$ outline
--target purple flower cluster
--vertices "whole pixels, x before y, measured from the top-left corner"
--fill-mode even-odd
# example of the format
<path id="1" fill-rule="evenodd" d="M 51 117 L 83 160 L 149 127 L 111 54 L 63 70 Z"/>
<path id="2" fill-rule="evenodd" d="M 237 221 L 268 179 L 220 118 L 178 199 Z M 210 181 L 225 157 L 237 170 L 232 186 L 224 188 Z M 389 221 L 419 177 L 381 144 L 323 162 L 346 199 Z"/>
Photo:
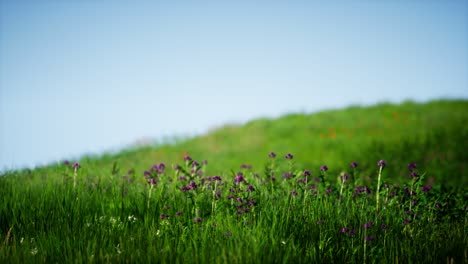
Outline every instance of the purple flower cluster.
<path id="1" fill-rule="evenodd" d="M 234 181 L 236 184 L 240 184 L 241 182 L 245 182 L 245 180 L 243 174 L 244 173 L 238 172 L 234 180 Z"/>
<path id="2" fill-rule="evenodd" d="M 357 168 L 358 167 L 358 163 L 356 162 L 352 162 L 350 165 L 351 168 Z"/>
<path id="3" fill-rule="evenodd" d="M 78 162 L 74 162 L 72 166 L 72 168 L 76 171 L 80 168 L 81 168 L 80 164 Z"/>
<path id="4" fill-rule="evenodd" d="M 382 167 L 388 166 L 387 165 L 387 164 L 384 160 L 380 160 L 377 162 L 377 166 Z"/>
<path id="5" fill-rule="evenodd" d="M 344 227 L 340 229 L 339 232 L 342 233 L 346 233 L 350 235 L 355 235 L 357 234 L 356 230 L 348 228 L 349 227 Z"/>
<path id="6" fill-rule="evenodd" d="M 291 160 L 293 159 L 293 155 L 290 153 L 289 153 L 285 155 L 285 158 Z"/>
<path id="7" fill-rule="evenodd" d="M 326 165 L 322 165 L 320 168 L 320 171 L 324 172 L 328 171 L 328 167 Z"/>
<path id="8" fill-rule="evenodd" d="M 356 195 L 364 193 L 366 194 L 370 194 L 371 192 L 370 188 L 366 186 L 363 186 L 359 185 L 355 187 L 355 193 Z"/>
<path id="9" fill-rule="evenodd" d="M 370 221 L 368 222 L 363 225 L 363 229 L 368 229 L 372 227 L 373 225 L 374 224 Z"/>
<path id="10" fill-rule="evenodd" d="M 184 193 L 185 192 L 192 190 L 196 190 L 198 187 L 198 185 L 194 182 L 193 181 L 189 183 L 190 184 L 186 186 L 182 186 L 181 189 Z"/>

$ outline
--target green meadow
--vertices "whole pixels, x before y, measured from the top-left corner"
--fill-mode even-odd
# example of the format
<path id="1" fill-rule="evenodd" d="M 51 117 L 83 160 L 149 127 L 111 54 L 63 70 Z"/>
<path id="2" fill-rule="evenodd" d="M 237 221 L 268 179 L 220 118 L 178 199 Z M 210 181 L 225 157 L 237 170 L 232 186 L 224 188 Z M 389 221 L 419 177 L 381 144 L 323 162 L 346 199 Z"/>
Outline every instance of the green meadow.
<path id="1" fill-rule="evenodd" d="M 468 170 L 468 100 L 438 100 L 425 103 L 405 102 L 397 105 L 386 103 L 365 107 L 356 106 L 313 113 L 288 114 L 274 119 L 257 119 L 241 125 L 227 125 L 213 130 L 201 136 L 123 150 L 119 153 L 84 157 L 79 160 L 63 161 L 43 167 L 4 172 L 0 177 L 0 263 L 44 262 L 52 263 L 337 263 L 468 263 Z M 202 115 L 186 117 L 202 119 Z"/>

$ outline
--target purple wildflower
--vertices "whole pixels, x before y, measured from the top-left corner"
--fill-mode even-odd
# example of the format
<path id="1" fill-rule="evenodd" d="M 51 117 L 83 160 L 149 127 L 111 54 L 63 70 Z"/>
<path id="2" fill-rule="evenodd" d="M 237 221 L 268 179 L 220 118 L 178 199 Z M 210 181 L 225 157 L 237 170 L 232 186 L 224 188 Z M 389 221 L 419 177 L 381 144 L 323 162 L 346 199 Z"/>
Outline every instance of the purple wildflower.
<path id="1" fill-rule="evenodd" d="M 248 192 L 256 191 L 255 190 L 255 188 L 251 185 L 249 185 L 246 190 Z"/>
<path id="2" fill-rule="evenodd" d="M 274 152 L 270 152 L 268 156 L 270 158 L 275 158 L 276 157 L 276 153 Z"/>
<path id="3" fill-rule="evenodd" d="M 289 160 L 293 159 L 293 155 L 290 153 L 289 153 L 286 155 L 285 156 L 286 159 L 291 159 Z"/>
<path id="4" fill-rule="evenodd" d="M 370 242 L 375 240 L 375 237 L 371 235 L 366 235 L 365 240 L 367 241 L 365 242 Z"/>
<path id="5" fill-rule="evenodd" d="M 425 193 L 429 192 L 432 188 L 432 186 L 430 185 L 426 185 L 428 186 L 423 186 L 422 188 L 422 192 Z"/>
<path id="6" fill-rule="evenodd" d="M 348 227 L 345 227 L 341 228 L 339 232 L 344 233 L 345 233 L 349 232 L 349 228 Z"/>
<path id="7" fill-rule="evenodd" d="M 160 215 L 160 219 L 163 220 L 168 218 L 170 216 L 168 215 L 163 213 L 163 214 Z"/>
<path id="8" fill-rule="evenodd" d="M 320 168 L 320 171 L 324 171 L 322 172 L 328 171 L 328 167 L 326 165 L 322 165 Z"/>
<path id="9" fill-rule="evenodd" d="M 357 231 L 353 229 L 351 229 L 350 231 L 349 229 L 349 234 L 352 235 L 356 235 L 357 233 Z"/>
<path id="10" fill-rule="evenodd" d="M 410 163 L 409 165 L 408 163 L 408 168 L 409 170 L 413 170 L 417 168 L 417 163 Z"/>
<path id="11" fill-rule="evenodd" d="M 327 189 L 326 192 L 327 196 L 328 195 L 332 193 L 332 190 L 331 189 Z"/>
<path id="12" fill-rule="evenodd" d="M 207 165 L 208 163 L 208 161 L 207 160 L 203 160 L 202 163 L 203 165 Z"/>
<path id="13" fill-rule="evenodd" d="M 81 167 L 79 163 L 78 162 L 74 162 L 76 163 L 73 163 L 72 167 L 75 171 L 79 169 Z"/>
<path id="14" fill-rule="evenodd" d="M 236 198 L 232 195 L 230 195 L 226 198 L 229 200 Z"/>
<path id="15" fill-rule="evenodd" d="M 293 196 L 297 196 L 298 194 L 298 192 L 294 190 L 289 193 Z"/>
<path id="16" fill-rule="evenodd" d="M 250 207 L 255 206 L 257 205 L 257 202 L 255 200 L 251 199 L 250 201 L 249 199 L 248 206 L 252 206 Z"/>
<path id="17" fill-rule="evenodd" d="M 352 162 L 350 165 L 351 168 L 357 168 L 358 167 L 358 163 L 356 162 Z"/>
<path id="18" fill-rule="evenodd" d="M 240 197 L 239 196 L 236 200 L 236 202 L 241 203 L 243 202 L 243 199 Z"/>
<path id="19" fill-rule="evenodd" d="M 410 178 L 415 178 L 419 177 L 419 174 L 415 171 L 411 171 L 410 176 L 409 174 Z"/>
<path id="20" fill-rule="evenodd" d="M 380 228 L 383 230 L 386 230 L 387 229 L 387 225 L 385 224 L 381 224 Z"/>
<path id="21" fill-rule="evenodd" d="M 210 179 L 212 179 L 212 181 L 222 181 L 222 178 L 219 176 L 214 176 Z"/>
<path id="22" fill-rule="evenodd" d="M 151 178 L 147 180 L 148 184 L 155 186 L 158 182 L 158 179 L 156 178 Z"/>
<path id="23" fill-rule="evenodd" d="M 176 164 L 176 166 L 175 164 L 173 168 L 176 172 L 177 171 L 181 170 L 181 167 L 180 166 Z"/>
<path id="24" fill-rule="evenodd" d="M 198 185 L 194 182 L 190 182 L 188 186 L 192 189 L 197 189 Z"/>
<path id="25" fill-rule="evenodd" d="M 292 177 L 293 175 L 290 173 L 284 173 L 282 177 L 286 179 L 288 179 Z"/>
<path id="26" fill-rule="evenodd" d="M 191 161 L 192 159 L 189 155 L 185 155 L 184 160 L 185 161 Z"/>
<path id="27" fill-rule="evenodd" d="M 143 171 L 145 172 L 143 173 L 145 177 L 150 177 L 151 175 L 151 173 L 150 172 L 146 170 L 147 171 Z"/>
<path id="28" fill-rule="evenodd" d="M 183 181 L 187 181 L 187 177 L 183 175 L 181 176 L 180 177 L 179 175 L 178 180 Z"/>
<path id="29" fill-rule="evenodd" d="M 182 214 L 183 213 L 179 211 L 175 213 L 177 216 L 181 216 Z"/>
<path id="30" fill-rule="evenodd" d="M 363 225 L 363 229 L 368 229 L 372 227 L 373 223 L 370 221 L 368 222 Z"/>
<path id="31" fill-rule="evenodd" d="M 302 176 L 310 176 L 311 174 L 309 170 L 304 170 L 302 174 L 304 175 Z"/>
<path id="32" fill-rule="evenodd" d="M 407 219 L 409 218 L 405 219 L 404 218 L 403 223 L 405 225 L 409 225 L 407 224 L 411 223 L 411 219 Z"/>
<path id="33" fill-rule="evenodd" d="M 237 175 L 234 180 L 235 183 L 240 183 L 245 181 L 245 180 L 242 173 L 240 172 L 238 173 L 237 174 Z"/>
<path id="34" fill-rule="evenodd" d="M 378 161 L 377 165 L 380 167 L 384 167 L 388 164 L 383 160 L 379 160 L 381 161 Z"/>
<path id="35" fill-rule="evenodd" d="M 349 175 L 345 173 L 340 176 L 341 180 L 342 178 L 342 182 L 347 182 L 349 178 Z"/>
<path id="36" fill-rule="evenodd" d="M 200 223 L 204 220 L 203 219 L 199 217 L 197 217 L 193 219 L 193 221 L 195 224 Z"/>
<path id="37" fill-rule="evenodd" d="M 64 163 L 63 164 L 67 166 L 71 163 L 67 160 L 66 160 L 62 162 Z"/>

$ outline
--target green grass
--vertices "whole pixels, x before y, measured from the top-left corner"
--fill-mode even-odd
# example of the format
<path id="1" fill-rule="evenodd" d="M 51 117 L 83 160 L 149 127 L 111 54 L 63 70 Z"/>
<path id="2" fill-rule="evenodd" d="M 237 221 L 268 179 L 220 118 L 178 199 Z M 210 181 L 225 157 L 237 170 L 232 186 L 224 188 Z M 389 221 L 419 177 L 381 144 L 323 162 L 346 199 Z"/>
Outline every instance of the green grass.
<path id="1" fill-rule="evenodd" d="M 175 144 L 126 150 L 118 154 L 82 158 L 80 170 L 61 164 L 41 168 L 8 172 L 0 177 L 0 263 L 44 262 L 75 263 L 89 262 L 264 263 L 422 263 L 467 263 L 467 205 L 468 191 L 466 187 L 468 101 L 434 101 L 425 104 L 407 103 L 399 105 L 382 104 L 370 107 L 354 107 L 308 115 L 302 114 L 288 115 L 275 120 L 258 119 L 241 126 L 226 126 L 200 137 L 182 141 Z M 191 161 L 182 160 L 187 153 L 200 162 L 207 158 L 208 164 L 194 167 L 201 173 L 191 172 Z M 376 162 L 383 158 L 388 164 L 382 171 L 381 185 L 377 187 L 379 170 Z M 418 177 L 410 178 L 407 164 L 417 162 Z M 164 161 L 167 167 L 162 174 L 150 170 L 153 165 Z M 151 189 L 142 173 L 147 170 L 152 172 L 146 176 L 159 180 Z M 234 180 L 239 170 L 246 180 L 237 184 Z M 199 188 L 181 191 L 190 182 L 195 182 Z M 344 173 L 350 174 L 350 180 L 344 184 L 340 177 Z M 209 181 L 207 176 L 219 175 L 223 181 Z M 253 169 L 239 169 L 240 164 L 251 164 Z M 360 165 L 354 170 L 348 164 L 356 160 Z M 306 181 L 302 171 L 306 169 L 312 171 Z M 268 158 L 270 150 L 279 154 L 275 159 Z M 284 155 L 290 152 L 294 154 L 293 160 L 284 159 Z M 184 170 L 176 171 L 171 167 L 178 163 Z M 324 173 L 319 169 L 325 163 L 330 169 Z M 283 173 L 293 174 L 291 179 L 282 178 Z M 429 184 L 433 188 L 427 192 L 421 190 Z M 367 222 L 373 222 L 369 228 L 362 228 Z M 203 220 L 199 224 L 193 221 L 198 217 Z M 246 191 L 251 184 L 255 191 Z M 377 209 L 377 189 L 380 204 Z M 187 181 L 179 180 L 185 174 Z"/>

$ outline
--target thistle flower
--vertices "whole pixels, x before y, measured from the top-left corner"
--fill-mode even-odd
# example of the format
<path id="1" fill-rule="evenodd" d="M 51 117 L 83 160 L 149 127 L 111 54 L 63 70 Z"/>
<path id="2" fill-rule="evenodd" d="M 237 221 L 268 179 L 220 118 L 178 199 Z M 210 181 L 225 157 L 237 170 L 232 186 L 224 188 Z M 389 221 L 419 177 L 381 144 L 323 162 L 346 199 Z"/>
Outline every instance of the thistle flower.
<path id="1" fill-rule="evenodd" d="M 185 155 L 184 157 L 184 161 L 191 161 L 192 159 L 189 155 Z"/>
<path id="2" fill-rule="evenodd" d="M 293 175 L 290 173 L 284 173 L 282 177 L 286 179 L 288 179 L 292 177 Z"/>
<path id="3" fill-rule="evenodd" d="M 210 179 L 212 179 L 212 181 L 222 181 L 222 178 L 219 176 L 214 176 Z"/>
<path id="4" fill-rule="evenodd" d="M 357 168 L 358 167 L 358 163 L 356 162 L 352 162 L 350 165 L 351 168 Z"/>
<path id="5" fill-rule="evenodd" d="M 297 191 L 294 190 L 290 192 L 291 196 L 297 196 L 298 195 Z"/>
<path id="6" fill-rule="evenodd" d="M 75 171 L 79 169 L 81 167 L 79 163 L 78 162 L 74 162 L 76 163 L 73 163 L 72 167 Z"/>
<path id="7" fill-rule="evenodd" d="M 311 174 L 309 170 L 304 170 L 302 174 L 304 175 L 302 176 L 310 176 Z"/>
<path id="8" fill-rule="evenodd" d="M 341 228 L 339 232 L 341 233 L 345 233 L 349 232 L 350 229 L 348 227 L 345 227 Z"/>
<path id="9" fill-rule="evenodd" d="M 181 167 L 180 166 L 176 164 L 176 166 L 175 164 L 173 168 L 176 172 L 177 171 L 181 170 Z"/>
<path id="10" fill-rule="evenodd" d="M 377 165 L 380 167 L 384 167 L 388 164 L 383 160 L 379 160 L 381 161 L 378 161 Z"/>
<path id="11" fill-rule="evenodd" d="M 234 182 L 238 184 L 245 181 L 245 180 L 242 173 L 240 171 L 235 178 L 234 181 L 236 181 Z"/>
<path id="12" fill-rule="evenodd" d="M 327 189 L 326 192 L 327 196 L 328 195 L 332 193 L 332 190 L 331 189 Z"/>
<path id="13" fill-rule="evenodd" d="M 160 215 L 160 219 L 163 220 L 168 218 L 170 216 L 168 215 L 163 213 L 163 214 Z"/>
<path id="14" fill-rule="evenodd" d="M 158 179 L 156 178 L 151 178 L 147 180 L 148 184 L 153 185 L 153 186 L 157 185 L 158 181 Z"/>
<path id="15" fill-rule="evenodd" d="M 322 172 L 328 171 L 328 167 L 326 165 L 322 165 L 320 168 L 320 171 L 324 171 Z"/>
<path id="16" fill-rule="evenodd" d="M 285 157 L 287 159 L 291 159 L 289 160 L 293 159 L 293 155 L 290 153 L 288 153 Z"/>
<path id="17" fill-rule="evenodd" d="M 251 199 L 250 201 L 249 199 L 248 206 L 252 206 L 250 207 L 255 206 L 257 205 L 257 202 L 255 200 Z"/>
<path id="18" fill-rule="evenodd" d="M 351 229 L 350 231 L 349 229 L 349 234 L 352 235 L 356 235 L 357 233 L 357 231 L 353 229 Z"/>
<path id="19" fill-rule="evenodd" d="M 274 152 L 270 152 L 268 156 L 270 158 L 275 158 L 276 157 L 276 153 Z"/>
<path id="20" fill-rule="evenodd" d="M 71 163 L 67 160 L 66 160 L 62 162 L 64 163 L 63 164 L 67 166 Z"/>
<path id="21" fill-rule="evenodd" d="M 386 230 L 387 229 L 387 225 L 385 224 L 381 224 L 380 228 L 383 230 Z"/>
<path id="22" fill-rule="evenodd" d="M 199 217 L 197 217 L 193 219 L 193 221 L 195 224 L 200 223 L 204 220 L 203 219 Z"/>
<path id="23" fill-rule="evenodd" d="M 408 163 L 408 168 L 409 170 L 413 170 L 417 168 L 417 163 L 410 163 L 409 165 Z"/>
<path id="24" fill-rule="evenodd" d="M 373 223 L 370 221 L 368 222 L 363 225 L 363 229 L 368 229 L 372 227 Z"/>
<path id="25" fill-rule="evenodd" d="M 255 190 L 255 188 L 251 185 L 249 185 L 246 190 L 248 192 L 256 191 Z"/>
<path id="26" fill-rule="evenodd" d="M 349 175 L 345 173 L 341 175 L 340 178 L 341 178 L 343 182 L 347 182 L 349 178 Z"/>
<path id="27" fill-rule="evenodd" d="M 175 213 L 177 216 L 181 216 L 182 214 L 182 212 L 178 211 Z"/>
<path id="28" fill-rule="evenodd" d="M 190 182 L 188 186 L 192 188 L 190 189 L 197 189 L 198 187 L 198 185 L 194 182 Z"/>
<path id="29" fill-rule="evenodd" d="M 411 171 L 410 176 L 409 174 L 410 178 L 415 178 L 419 177 L 419 174 L 415 171 Z"/>
<path id="30" fill-rule="evenodd" d="M 422 188 L 422 192 L 425 193 L 429 192 L 432 188 L 432 186 L 430 185 L 426 185 L 428 186 L 423 186 Z"/>
<path id="31" fill-rule="evenodd" d="M 208 163 L 208 161 L 207 160 L 203 160 L 202 163 L 203 165 L 207 165 Z"/>

